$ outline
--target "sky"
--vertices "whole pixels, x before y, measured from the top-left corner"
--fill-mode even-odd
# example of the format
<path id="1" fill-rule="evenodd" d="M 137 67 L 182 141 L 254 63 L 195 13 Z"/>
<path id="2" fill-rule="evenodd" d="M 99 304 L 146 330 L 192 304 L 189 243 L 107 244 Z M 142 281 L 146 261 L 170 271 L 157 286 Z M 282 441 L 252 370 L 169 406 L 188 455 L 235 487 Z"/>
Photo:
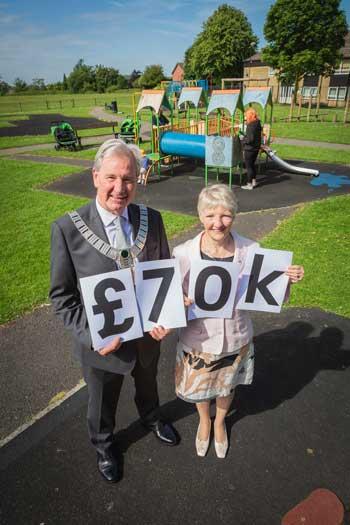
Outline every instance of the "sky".
<path id="1" fill-rule="evenodd" d="M 226 3 L 243 11 L 251 24 L 253 31 L 259 38 L 259 48 L 264 45 L 263 28 L 265 17 L 274 0 L 115 0 L 9 0 L 4 2 L 0 1 L 0 78 L 11 84 L 17 76 L 29 83 L 34 78 L 43 78 L 46 82 L 55 82 L 62 79 L 64 73 L 68 74 L 81 57 L 89 65 L 100 64 L 118 69 L 122 74 L 130 74 L 133 69 L 143 70 L 147 65 L 161 64 L 166 75 L 170 75 L 176 63 L 183 60 L 185 50 L 193 43 L 195 37 L 201 30 L 203 24 L 219 5 Z M 341 7 L 345 12 L 350 25 L 350 0 L 341 0 Z"/>

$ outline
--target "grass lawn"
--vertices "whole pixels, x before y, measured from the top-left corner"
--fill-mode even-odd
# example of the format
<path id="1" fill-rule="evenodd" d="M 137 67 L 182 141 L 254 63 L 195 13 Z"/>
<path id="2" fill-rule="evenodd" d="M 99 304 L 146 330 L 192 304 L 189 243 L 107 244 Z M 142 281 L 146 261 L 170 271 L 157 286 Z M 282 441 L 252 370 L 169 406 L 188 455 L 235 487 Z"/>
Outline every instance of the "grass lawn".
<path id="1" fill-rule="evenodd" d="M 283 159 L 298 159 L 308 161 L 312 161 L 336 164 L 350 164 L 350 150 L 339 150 L 323 148 L 309 147 L 304 147 L 289 145 L 276 144 L 272 143 L 271 146 L 278 156 Z"/>
<path id="2" fill-rule="evenodd" d="M 272 124 L 272 135 L 276 137 L 281 137 L 298 139 L 303 140 L 308 140 L 346 144 L 350 144 L 350 125 L 345 125 L 341 123 L 323 122 L 277 122 Z"/>
<path id="3" fill-rule="evenodd" d="M 4 159 L 0 159 L 0 189 L 1 209 L 0 242 L 3 247 L 0 256 L 1 299 L 0 304 L 0 323 L 6 322 L 46 301 L 49 287 L 49 251 L 50 225 L 53 220 L 68 211 L 76 208 L 87 202 L 87 199 L 57 194 L 39 189 L 41 185 L 78 171 L 82 168 L 62 165 L 42 164 Z M 166 212 L 162 213 L 166 230 L 170 238 L 198 223 L 196 217 Z"/>
<path id="4" fill-rule="evenodd" d="M 302 264 L 305 269 L 305 278 L 301 283 L 294 287 L 290 303 L 292 306 L 305 307 L 317 307 L 344 316 L 350 317 L 350 267 L 349 263 L 350 243 L 350 195 L 339 196 L 303 205 L 291 218 L 286 220 L 273 232 L 264 239 L 262 243 L 264 247 L 274 249 L 289 250 L 294 253 L 293 260 L 296 264 Z"/>
<path id="5" fill-rule="evenodd" d="M 29 154 L 35 156 L 55 157 L 68 158 L 77 158 L 89 160 L 93 160 L 97 151 L 98 147 L 93 147 L 91 148 L 85 148 L 79 151 L 75 151 L 61 150 L 57 151 L 54 149 L 43 149 L 23 152 L 23 155 Z"/>

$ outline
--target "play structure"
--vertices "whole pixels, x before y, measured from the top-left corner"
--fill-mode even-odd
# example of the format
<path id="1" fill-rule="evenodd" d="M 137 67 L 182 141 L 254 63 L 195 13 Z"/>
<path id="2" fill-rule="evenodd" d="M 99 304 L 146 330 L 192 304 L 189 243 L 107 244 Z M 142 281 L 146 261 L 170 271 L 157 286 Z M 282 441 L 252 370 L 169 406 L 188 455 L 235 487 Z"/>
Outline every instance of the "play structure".
<path id="1" fill-rule="evenodd" d="M 272 159 L 277 167 L 293 173 L 318 176 L 318 171 L 293 166 L 279 158 L 270 147 L 272 140 L 271 134 L 273 106 L 271 88 L 248 88 L 242 97 L 241 89 L 213 90 L 209 102 L 204 89 L 198 86 L 182 87 L 175 112 L 165 89 L 143 90 L 137 106 L 134 130 L 134 140 L 139 146 L 142 142 L 141 123 L 145 123 L 145 114 L 149 123 L 151 150 L 147 155 L 151 162 L 145 180 L 145 184 L 151 174 L 161 175 L 162 168 L 173 173 L 174 163 L 186 158 L 204 160 L 204 179 L 207 186 L 209 172 L 215 170 L 217 181 L 221 172 L 228 174 L 228 185 L 232 185 L 234 173 L 239 176 L 239 184 L 242 185 L 242 174 L 243 156 L 240 137 L 245 131 L 244 111 L 249 106 L 258 105 L 262 129 L 262 141 L 261 154 L 266 154 L 266 162 Z"/>
<path id="2" fill-rule="evenodd" d="M 229 172 L 229 185 L 232 186 L 233 168 L 237 167 L 239 171 L 240 183 L 242 175 L 242 152 L 238 134 L 243 125 L 243 103 L 241 94 L 239 90 L 214 91 L 208 105 L 203 88 L 195 86 L 182 89 L 178 103 L 179 110 L 175 119 L 172 107 L 164 90 L 144 90 L 141 95 L 136 112 L 137 129 L 141 127 L 141 112 L 148 110 L 151 127 L 151 152 L 147 155 L 152 163 L 149 169 L 149 174 L 157 172 L 159 177 L 162 165 L 173 171 L 174 162 L 181 157 L 205 160 L 205 183 L 208 183 L 208 171 L 214 168 L 218 180 L 220 171 Z M 163 111 L 167 111 L 169 115 L 168 122 L 162 125 L 161 119 Z M 137 142 L 141 143 L 141 134 Z"/>

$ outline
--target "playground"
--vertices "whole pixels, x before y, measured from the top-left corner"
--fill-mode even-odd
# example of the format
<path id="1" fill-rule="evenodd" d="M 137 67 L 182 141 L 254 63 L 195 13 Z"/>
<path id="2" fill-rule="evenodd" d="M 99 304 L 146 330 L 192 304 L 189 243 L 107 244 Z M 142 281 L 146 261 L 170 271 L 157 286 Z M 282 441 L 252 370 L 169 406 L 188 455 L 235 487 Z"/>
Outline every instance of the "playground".
<path id="1" fill-rule="evenodd" d="M 240 203 L 236 224 L 238 233 L 261 240 L 264 246 L 292 250 L 306 267 L 305 296 L 293 293 L 292 305 L 279 315 L 255 313 L 256 378 L 253 388 L 239 390 L 228 423 L 231 445 L 227 459 L 219 465 L 212 449 L 203 462 L 195 456 L 193 431 L 197 419 L 192 407 L 175 398 L 173 383 L 175 335 L 163 341 L 159 378 L 162 412 L 174 422 L 183 439 L 176 450 L 158 446 L 139 424 L 133 402 L 132 381 L 126 381 L 120 404 L 117 440 L 126 472 L 117 487 L 103 486 L 94 467 L 95 457 L 86 437 L 85 411 L 87 394 L 78 366 L 71 356 L 69 338 L 47 304 L 49 222 L 59 215 L 82 204 L 95 195 L 91 177 L 92 160 L 98 143 L 114 135 L 110 122 L 105 128 L 107 135 L 91 138 L 94 149 L 88 150 L 87 138 L 82 137 L 83 151 L 55 151 L 53 143 L 1 152 L 4 173 L 13 173 L 13 181 L 3 177 L 5 245 L 13 247 L 13 253 L 6 255 L 5 274 L 15 289 L 19 275 L 25 286 L 17 294 L 29 297 L 29 302 L 16 306 L 16 296 L 8 296 L 12 309 L 1 329 L 0 371 L 9 381 L 1 383 L 1 490 L 3 497 L 0 522 L 27 525 L 41 523 L 140 523 L 151 524 L 230 523 L 240 525 L 280 523 L 282 516 L 316 487 L 327 487 L 347 503 L 349 491 L 347 430 L 350 328 L 347 303 L 346 242 L 350 185 L 349 165 L 302 160 L 292 154 L 285 163 L 274 138 L 273 110 L 268 91 L 219 90 L 208 97 L 201 86 L 186 86 L 176 94 L 176 101 L 163 90 L 145 90 L 130 107 L 131 111 L 118 118 L 117 134 L 143 148 L 150 162 L 146 183 L 138 185 L 137 200 L 162 211 L 167 230 L 176 225 L 172 247 L 197 234 L 196 199 L 203 186 L 218 180 L 233 187 Z M 272 153 L 260 152 L 258 187 L 251 193 L 240 189 L 245 173 L 239 136 L 244 130 L 244 109 L 251 104 L 258 109 L 264 131 L 263 141 Z M 19 243 L 12 243 L 11 223 L 25 225 L 15 229 Z M 34 287 L 41 278 L 41 295 Z M 35 348 L 34 357 L 27 352 Z"/>

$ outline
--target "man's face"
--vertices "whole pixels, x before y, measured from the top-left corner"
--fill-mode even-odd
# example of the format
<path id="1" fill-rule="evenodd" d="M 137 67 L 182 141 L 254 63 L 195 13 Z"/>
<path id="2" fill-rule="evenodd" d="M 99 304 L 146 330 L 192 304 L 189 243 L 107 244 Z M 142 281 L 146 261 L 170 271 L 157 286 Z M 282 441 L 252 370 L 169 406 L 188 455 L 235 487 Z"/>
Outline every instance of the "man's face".
<path id="1" fill-rule="evenodd" d="M 107 210 L 116 215 L 120 215 L 128 204 L 133 201 L 136 191 L 137 184 L 136 165 L 134 161 L 126 156 L 119 156 L 113 155 L 103 159 L 100 169 L 98 171 L 93 168 L 93 178 L 94 184 L 97 190 L 97 198 L 100 205 Z"/>

